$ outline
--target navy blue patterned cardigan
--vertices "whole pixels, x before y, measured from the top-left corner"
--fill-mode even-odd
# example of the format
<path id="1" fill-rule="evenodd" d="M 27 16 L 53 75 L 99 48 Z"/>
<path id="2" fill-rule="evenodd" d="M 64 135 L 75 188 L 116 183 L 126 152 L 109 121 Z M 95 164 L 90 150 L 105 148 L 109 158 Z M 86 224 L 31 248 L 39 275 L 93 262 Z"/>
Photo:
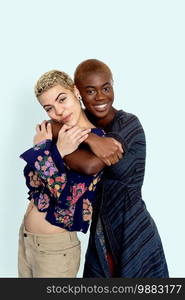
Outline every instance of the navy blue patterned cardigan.
<path id="1" fill-rule="evenodd" d="M 121 142 L 125 151 L 124 157 L 116 164 L 106 168 L 98 191 L 96 204 L 94 208 L 93 219 L 90 232 L 89 242 L 86 255 L 83 277 L 112 277 L 109 271 L 106 255 L 107 248 L 112 255 L 114 261 L 116 272 L 113 277 L 137 278 L 146 277 L 156 277 L 160 278 L 169 276 L 162 244 L 157 228 L 142 199 L 141 190 L 144 178 L 146 150 L 145 135 L 141 123 L 135 115 L 120 110 L 117 112 L 113 121 L 110 125 L 110 133 L 106 136 L 111 136 Z"/>

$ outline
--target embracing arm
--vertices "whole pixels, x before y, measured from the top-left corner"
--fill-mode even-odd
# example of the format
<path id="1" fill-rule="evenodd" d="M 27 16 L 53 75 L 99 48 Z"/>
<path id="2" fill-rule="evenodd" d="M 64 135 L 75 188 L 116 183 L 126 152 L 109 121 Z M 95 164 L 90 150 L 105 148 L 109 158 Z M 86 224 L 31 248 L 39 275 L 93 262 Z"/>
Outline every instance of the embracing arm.
<path id="1" fill-rule="evenodd" d="M 80 148 L 70 154 L 65 156 L 64 159 L 65 163 L 72 169 L 78 172 L 86 174 L 91 175 L 95 174 L 100 171 L 106 166 L 109 166 L 116 163 L 122 158 L 123 150 L 120 143 L 113 138 L 109 138 L 103 137 L 93 133 L 89 133 L 87 138 L 85 139 L 83 143 L 86 148 L 82 149 Z M 58 134 L 61 128 L 61 125 L 54 123 L 56 122 L 51 121 L 52 127 L 53 137 L 55 140 L 58 138 Z"/>
<path id="2" fill-rule="evenodd" d="M 70 154 L 65 156 L 64 159 L 65 163 L 72 169 L 80 173 L 91 175 L 95 174 L 101 171 L 101 170 L 107 165 L 89 150 L 81 149 L 77 149 L 77 150 Z"/>
<path id="3" fill-rule="evenodd" d="M 100 137 L 92 133 L 89 133 L 88 138 L 84 142 L 89 146 L 93 153 L 87 154 L 87 166 L 86 168 L 85 151 L 83 157 L 80 153 L 80 149 L 76 154 L 76 158 L 71 157 L 71 163 L 70 167 L 75 168 L 81 166 L 90 170 L 95 165 L 96 161 L 93 155 L 96 155 L 98 159 L 104 163 L 104 165 L 110 166 L 111 170 L 116 172 L 116 175 L 124 176 L 125 172 L 131 167 L 128 165 L 132 163 L 136 156 L 141 156 L 143 162 L 143 156 L 145 156 L 145 138 L 143 129 L 141 124 L 136 116 L 130 114 L 129 118 L 128 127 L 127 126 L 127 122 L 125 121 L 124 125 L 113 132 L 109 133 L 104 137 Z"/>
<path id="4" fill-rule="evenodd" d="M 93 133 L 89 133 L 88 138 L 83 142 L 89 146 L 85 149 L 78 149 L 74 152 L 64 157 L 64 160 L 68 166 L 76 171 L 90 175 L 95 174 L 102 170 L 104 167 L 109 166 L 118 162 L 122 158 L 122 154 L 123 150 L 120 146 L 120 143 L 113 138 L 100 137 Z"/>
<path id="5" fill-rule="evenodd" d="M 90 175 L 95 174 L 102 170 L 105 166 L 109 166 L 114 164 L 118 162 L 122 157 L 123 150 L 120 143 L 113 138 L 99 136 L 93 133 L 89 133 L 87 138 L 84 143 L 87 149 L 79 149 L 69 155 L 65 156 L 64 160 L 68 166 L 76 171 Z"/>

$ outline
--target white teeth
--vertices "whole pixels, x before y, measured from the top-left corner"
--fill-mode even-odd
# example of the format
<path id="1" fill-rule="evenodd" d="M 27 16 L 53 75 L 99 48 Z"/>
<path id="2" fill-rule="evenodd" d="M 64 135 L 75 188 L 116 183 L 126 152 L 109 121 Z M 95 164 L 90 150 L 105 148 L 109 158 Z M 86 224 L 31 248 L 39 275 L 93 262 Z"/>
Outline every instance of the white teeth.
<path id="1" fill-rule="evenodd" d="M 102 105 L 97 105 L 94 107 L 100 108 L 104 108 L 108 105 L 106 104 Z"/>

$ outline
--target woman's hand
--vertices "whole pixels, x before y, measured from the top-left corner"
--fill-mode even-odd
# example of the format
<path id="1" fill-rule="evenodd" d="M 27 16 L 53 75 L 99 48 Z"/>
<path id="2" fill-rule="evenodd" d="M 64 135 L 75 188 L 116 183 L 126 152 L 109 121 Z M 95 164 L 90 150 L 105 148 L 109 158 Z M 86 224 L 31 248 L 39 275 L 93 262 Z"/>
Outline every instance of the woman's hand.
<path id="1" fill-rule="evenodd" d="M 49 122 L 51 124 L 52 130 L 52 138 L 56 140 L 57 140 L 58 136 L 58 134 L 63 125 L 63 124 L 57 122 L 51 119 L 51 120 L 46 121 Z"/>
<path id="2" fill-rule="evenodd" d="M 78 148 L 79 144 L 83 142 L 88 137 L 88 133 L 92 130 L 90 129 L 84 129 L 77 127 L 79 126 L 69 127 L 69 126 L 64 124 L 60 131 L 59 131 L 57 143 L 57 147 L 62 157 L 63 157 L 66 155 L 70 154 L 76 150 Z"/>
<path id="3" fill-rule="evenodd" d="M 43 121 L 42 123 L 37 125 L 36 128 L 36 135 L 34 137 L 34 141 L 33 139 L 34 145 L 39 143 L 47 139 L 52 139 L 52 131 L 51 124 L 46 122 L 47 121 Z"/>
<path id="4" fill-rule="evenodd" d="M 109 137 L 100 137 L 92 133 L 91 133 L 86 141 L 86 142 L 89 146 L 94 154 L 100 159 L 108 166 L 109 166 L 118 162 L 122 157 L 124 152 L 122 146 L 118 141 L 113 138 Z"/>

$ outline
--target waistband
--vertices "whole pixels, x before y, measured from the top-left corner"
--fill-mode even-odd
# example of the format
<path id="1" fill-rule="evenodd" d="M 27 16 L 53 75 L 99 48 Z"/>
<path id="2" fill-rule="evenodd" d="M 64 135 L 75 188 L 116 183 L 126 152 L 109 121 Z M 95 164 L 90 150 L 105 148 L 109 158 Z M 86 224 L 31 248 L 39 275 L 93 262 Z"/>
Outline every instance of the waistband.
<path id="1" fill-rule="evenodd" d="M 23 227 L 23 232 L 24 238 L 28 238 L 34 242 L 52 242 L 50 243 L 59 242 L 72 242 L 79 241 L 76 231 L 70 232 L 71 231 L 66 231 L 59 233 L 41 234 L 33 233 L 29 232 L 26 230 L 24 225 L 22 225 Z"/>

